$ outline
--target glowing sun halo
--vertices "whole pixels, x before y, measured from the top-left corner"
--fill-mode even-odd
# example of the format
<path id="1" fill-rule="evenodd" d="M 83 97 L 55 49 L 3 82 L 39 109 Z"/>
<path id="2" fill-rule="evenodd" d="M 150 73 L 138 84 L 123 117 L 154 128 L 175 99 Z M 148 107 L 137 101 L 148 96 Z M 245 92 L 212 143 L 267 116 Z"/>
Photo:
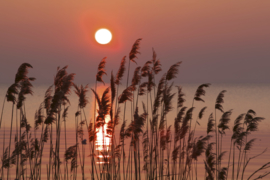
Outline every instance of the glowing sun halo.
<path id="1" fill-rule="evenodd" d="M 111 32 L 107 29 L 99 29 L 95 34 L 95 38 L 98 43 L 103 44 L 107 44 L 111 41 L 112 37 L 112 36 Z"/>

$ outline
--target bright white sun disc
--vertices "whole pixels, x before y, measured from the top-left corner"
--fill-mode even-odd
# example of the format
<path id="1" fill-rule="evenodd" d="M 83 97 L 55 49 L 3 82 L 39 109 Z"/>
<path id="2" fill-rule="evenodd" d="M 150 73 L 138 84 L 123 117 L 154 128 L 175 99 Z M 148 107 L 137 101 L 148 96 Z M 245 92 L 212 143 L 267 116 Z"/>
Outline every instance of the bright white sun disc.
<path id="1" fill-rule="evenodd" d="M 107 29 L 99 29 L 95 34 L 95 38 L 98 43 L 102 44 L 106 44 L 110 42 L 112 38 L 112 36 L 111 32 Z"/>

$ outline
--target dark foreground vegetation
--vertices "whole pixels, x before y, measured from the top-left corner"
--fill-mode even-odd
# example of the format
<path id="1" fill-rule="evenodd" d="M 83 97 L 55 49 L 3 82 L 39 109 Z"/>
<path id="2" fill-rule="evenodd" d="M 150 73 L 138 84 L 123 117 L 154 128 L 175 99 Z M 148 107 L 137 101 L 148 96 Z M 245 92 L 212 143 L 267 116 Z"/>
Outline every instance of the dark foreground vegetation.
<path id="1" fill-rule="evenodd" d="M 217 96 L 215 104 L 215 110 L 209 117 L 205 136 L 195 137 L 196 126 L 200 125 L 199 120 L 203 118 L 206 107 L 202 108 L 198 114 L 194 115 L 193 110 L 198 102 L 204 102 L 203 97 L 210 84 L 201 84 L 195 92 L 191 107 L 184 107 L 185 97 L 180 86 L 174 86 L 172 81 L 177 75 L 181 62 L 172 65 L 166 73 L 157 81 L 157 74 L 162 71 L 160 62 L 157 58 L 154 49 L 152 60 L 148 61 L 141 67 L 136 67 L 132 75 L 129 68 L 135 65 L 141 39 L 138 39 L 133 45 L 128 58 L 123 57 L 117 75 L 111 74 L 110 86 L 99 96 L 97 82 L 103 82 L 102 76 L 107 75 L 105 69 L 106 57 L 100 63 L 97 70 L 95 87 L 91 89 L 86 86 L 78 86 L 73 82 L 75 74 L 69 74 L 66 67 L 58 68 L 53 83 L 45 93 L 44 100 L 40 105 L 35 114 L 35 124 L 30 125 L 27 119 L 29 115 L 25 107 L 26 96 L 33 94 L 31 82 L 36 79 L 28 76 L 28 70 L 33 67 L 27 63 L 23 63 L 19 68 L 14 82 L 8 89 L 3 103 L 0 123 L 1 131 L 8 131 L 4 125 L 10 124 L 9 142 L 3 140 L 1 160 L 1 179 L 10 179 L 11 169 L 16 175 L 16 179 L 29 179 L 33 180 L 44 179 L 95 179 L 99 180 L 106 179 L 133 179 L 137 180 L 146 179 L 163 179 L 182 180 L 199 179 L 197 167 L 199 158 L 204 164 L 204 177 L 199 177 L 208 180 L 223 179 L 243 180 L 246 168 L 252 160 L 265 152 L 252 157 L 247 156 L 255 140 L 251 137 L 253 132 L 258 130 L 258 125 L 264 118 L 256 116 L 255 111 L 249 110 L 235 119 L 233 127 L 228 127 L 232 110 L 224 111 L 223 107 L 225 90 L 221 91 Z M 71 116 L 69 122 L 75 123 L 76 143 L 72 146 L 67 148 L 66 126 L 69 104 L 69 95 L 74 91 L 78 97 L 79 101 L 76 114 Z M 261 179 L 270 174 L 270 161 L 247 176 L 247 179 Z M 101 149 L 97 150 L 96 146 L 97 132 L 98 127 L 111 138 L 110 145 L 105 144 Z M 85 113 L 85 108 L 88 103 L 87 94 L 88 90 L 95 98 L 95 110 L 91 118 L 87 117 Z M 232 131 L 229 152 L 223 151 L 223 139 L 226 131 Z M 12 110 L 11 119 L 2 119 L 7 103 L 12 104 Z M 44 144 L 50 144 L 48 162 L 44 162 Z M 177 110 L 174 120 L 168 121 L 168 113 Z M 60 145 L 61 141 L 65 141 L 65 154 L 60 154 Z M 85 168 L 85 158 L 91 159 L 90 170 Z M 224 164 L 223 158 L 226 152 L 229 158 Z M 119 93 L 119 85 L 126 86 L 123 91 Z M 127 82 L 121 82 L 125 74 L 127 75 Z M 16 130 L 15 138 L 11 139 L 13 130 Z M 177 104 L 172 104 L 173 97 L 177 99 Z M 126 114 L 128 106 L 132 116 Z M 105 122 L 105 117 L 109 116 L 109 122 Z M 177 88 L 177 93 L 173 93 L 173 88 Z M 14 149 L 10 149 L 13 142 L 15 144 Z M 88 135 L 87 141 L 83 138 Z M 108 128 L 103 128 L 106 123 Z"/>

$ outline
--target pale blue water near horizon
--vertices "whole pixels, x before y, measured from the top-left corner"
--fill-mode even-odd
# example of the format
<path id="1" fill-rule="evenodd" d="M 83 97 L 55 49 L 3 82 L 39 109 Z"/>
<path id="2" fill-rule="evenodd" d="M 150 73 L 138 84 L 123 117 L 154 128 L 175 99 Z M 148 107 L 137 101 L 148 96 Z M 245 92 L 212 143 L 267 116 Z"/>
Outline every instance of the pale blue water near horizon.
<path id="1" fill-rule="evenodd" d="M 256 138 L 254 145 L 248 156 L 251 157 L 262 152 L 265 148 L 269 148 L 263 155 L 252 161 L 250 163 L 246 170 L 245 177 L 246 178 L 263 164 L 270 161 L 270 144 L 268 139 L 270 136 L 270 84 L 232 84 L 223 84 L 213 84 L 208 88 L 206 88 L 206 96 L 203 97 L 206 103 L 200 102 L 194 102 L 195 109 L 193 115 L 193 127 L 198 113 L 202 107 L 207 106 L 207 107 L 204 117 L 200 122 L 201 126 L 198 127 L 196 131 L 196 136 L 202 135 L 206 135 L 206 126 L 209 115 L 214 112 L 215 101 L 218 94 L 223 90 L 228 90 L 225 94 L 223 108 L 224 106 L 224 111 L 233 110 L 230 123 L 230 129 L 232 129 L 233 122 L 239 114 L 246 113 L 250 108 L 255 111 L 257 116 L 266 118 L 260 123 L 259 130 L 251 135 L 250 138 Z M 26 100 L 27 118 L 32 127 L 34 127 L 34 115 L 40 104 L 43 100 L 45 92 L 50 85 L 37 85 L 33 87 L 34 92 L 34 96 L 27 96 Z M 67 125 L 68 131 L 68 143 L 67 147 L 75 145 L 76 141 L 75 139 L 74 118 L 77 106 L 78 100 L 77 96 L 73 93 L 69 97 L 71 104 L 68 113 Z M 0 132 L 0 156 L 2 156 L 3 128 L 5 127 L 6 134 L 5 132 L 6 146 L 9 141 L 9 132 L 11 113 L 11 103 L 6 103 L 3 118 L 2 126 Z M 179 84 L 183 89 L 186 101 L 183 106 L 191 107 L 192 103 L 192 99 L 197 88 L 201 84 Z M 47 159 L 49 151 L 49 143 L 46 144 L 44 152 L 44 164 L 42 172 L 42 179 L 46 179 L 46 164 L 48 163 Z M 198 179 L 204 179 L 204 167 L 203 160 L 204 156 L 198 160 Z M 8 85 L 2 84 L 0 86 L 0 108 L 2 108 L 2 104 Z M 224 138 L 224 150 L 229 152 L 229 142 L 231 135 L 231 131 L 229 131 Z M 168 116 L 168 124 L 172 126 L 176 112 L 175 107 Z M 61 159 L 63 160 L 65 148 L 64 143 L 63 134 L 61 134 Z M 92 113 L 91 108 L 92 110 L 91 103 L 86 108 L 86 114 L 88 114 L 90 119 Z M 89 172 L 88 160 L 86 158 L 86 177 L 90 177 Z M 88 91 L 87 95 L 89 98 L 89 102 L 92 102 L 92 92 Z M 146 103 L 146 96 L 138 98 Z M 227 163 L 228 156 L 225 156 L 223 163 Z M 130 108 L 128 104 L 127 109 L 127 114 L 130 114 Z M 222 115 L 219 111 L 217 114 L 217 120 Z M 142 110 L 140 105 L 139 111 L 141 114 Z M 172 104 L 176 104 L 176 100 L 174 100 Z M 14 135 L 13 133 L 12 139 L 14 139 Z"/>

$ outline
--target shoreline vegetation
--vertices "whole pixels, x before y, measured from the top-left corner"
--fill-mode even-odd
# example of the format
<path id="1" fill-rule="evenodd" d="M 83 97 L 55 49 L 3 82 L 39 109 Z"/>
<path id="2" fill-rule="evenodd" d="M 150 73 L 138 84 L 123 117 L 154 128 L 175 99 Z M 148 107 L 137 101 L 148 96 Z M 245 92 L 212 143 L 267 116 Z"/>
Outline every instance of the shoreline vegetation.
<path id="1" fill-rule="evenodd" d="M 232 110 L 224 111 L 223 106 L 226 90 L 221 91 L 218 95 L 214 104 L 215 110 L 208 118 L 204 116 L 207 107 L 203 107 L 197 115 L 193 113 L 197 103 L 205 103 L 203 98 L 211 84 L 207 83 L 199 85 L 194 94 L 191 107 L 185 107 L 185 95 L 180 86 L 174 86 L 173 81 L 177 76 L 181 62 L 174 63 L 164 75 L 157 81 L 157 74 L 162 72 L 161 64 L 154 50 L 152 60 L 146 62 L 142 67 L 137 65 L 136 60 L 139 50 L 141 39 L 137 39 L 133 45 L 128 57 L 124 56 L 121 61 L 119 69 L 116 74 L 107 74 L 105 69 L 106 57 L 98 65 L 95 85 L 94 89 L 81 85 L 76 85 L 74 81 L 75 74 L 67 72 L 67 66 L 62 68 L 58 67 L 53 84 L 45 91 L 44 100 L 37 109 L 35 115 L 35 123 L 31 125 L 28 121 L 29 115 L 25 106 L 27 95 L 33 95 L 33 77 L 28 77 L 28 70 L 34 68 L 28 63 L 23 63 L 18 69 L 14 82 L 8 89 L 1 108 L 0 131 L 4 132 L 1 159 L 1 179 L 11 179 L 11 167 L 16 175 L 16 180 L 41 180 L 46 166 L 46 179 L 65 180 L 85 179 L 110 180 L 139 180 L 143 179 L 156 180 L 170 179 L 175 180 L 194 180 L 199 178 L 209 180 L 244 180 L 244 176 L 250 179 L 262 179 L 270 174 L 270 160 L 252 173 L 246 176 L 245 171 L 251 161 L 266 152 L 266 149 L 253 157 L 248 156 L 256 139 L 252 138 L 252 133 L 258 130 L 259 123 L 265 118 L 257 116 L 256 112 L 251 109 L 240 115 L 235 119 L 231 119 Z M 74 124 L 74 131 L 76 135 L 76 144 L 67 147 L 67 119 Z M 77 113 L 68 116 L 70 102 L 68 96 L 74 92 L 78 97 Z M 89 103 L 87 93 L 91 93 L 95 100 L 93 113 L 89 119 L 85 112 L 85 107 Z M 208 119 L 205 135 L 196 137 L 195 133 L 203 117 Z M 98 83 L 106 84 L 103 80 L 103 75 L 111 75 L 110 84 L 104 91 L 99 90 Z M 3 119 L 6 104 L 12 104 L 11 119 Z M 224 136 L 231 133 L 229 152 L 224 151 Z M 168 123 L 168 114 L 173 108 L 177 110 L 173 124 Z M 198 177 L 198 163 L 199 159 L 204 165 L 204 177 Z M 49 145 L 48 162 L 44 162 L 44 145 Z M 60 143 L 65 144 L 65 153 L 61 154 Z M 229 156 L 227 164 L 223 161 L 225 154 Z M 125 84 L 125 89 L 121 92 L 118 87 Z M 130 72 L 130 67 L 136 65 L 134 72 Z M 87 157 L 92 164 L 84 164 Z M 127 76 L 127 82 L 122 82 L 123 76 Z M 172 104 L 172 99 L 177 99 L 177 104 Z M 229 121 L 233 121 L 233 127 L 229 127 Z M 128 107 L 132 116 L 126 114 Z M 10 123 L 10 130 L 4 127 Z M 12 139 L 12 134 L 15 130 L 15 138 Z M 9 130 L 7 142 L 5 137 Z M 177 89 L 177 93 L 173 93 L 173 89 Z M 13 143 L 15 144 L 13 149 L 10 148 Z M 86 169 L 86 165 L 91 167 Z"/>

